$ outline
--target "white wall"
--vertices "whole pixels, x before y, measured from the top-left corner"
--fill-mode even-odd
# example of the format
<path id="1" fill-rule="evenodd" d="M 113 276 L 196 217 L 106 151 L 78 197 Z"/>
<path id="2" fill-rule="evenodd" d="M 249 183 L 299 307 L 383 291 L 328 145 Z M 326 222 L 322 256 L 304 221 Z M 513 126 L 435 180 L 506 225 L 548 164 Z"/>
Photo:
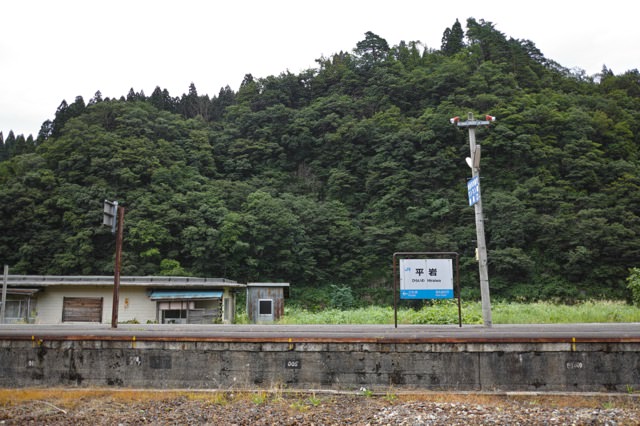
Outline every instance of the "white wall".
<path id="1" fill-rule="evenodd" d="M 57 324 L 62 323 L 63 297 L 103 297 L 103 304 L 102 323 L 111 324 L 112 318 L 113 286 L 93 286 L 62 285 L 47 287 L 37 294 L 37 307 L 36 324 Z M 119 298 L 118 323 L 135 320 L 141 323 L 146 323 L 150 321 L 156 321 L 156 302 L 151 300 L 147 295 L 147 288 L 139 286 L 120 286 Z M 228 288 L 224 290 L 224 297 L 233 299 L 231 304 L 235 305 L 234 296 Z"/>
<path id="2" fill-rule="evenodd" d="M 63 297 L 103 297 L 103 305 L 102 323 L 110 324 L 112 319 L 113 286 L 66 286 L 62 285 L 47 287 L 38 294 L 36 323 L 43 324 L 56 324 L 62 322 Z M 156 320 L 156 303 L 150 300 L 146 293 L 146 287 L 120 286 L 119 298 L 118 323 L 134 320 L 144 323 Z"/>
<path id="3" fill-rule="evenodd" d="M 119 306 L 118 321 L 121 322 L 136 320 L 141 323 L 147 323 L 147 321 L 156 321 L 156 302 L 150 300 L 146 293 L 148 289 L 141 287 L 121 287 L 119 299 Z M 113 295 L 109 301 L 109 311 L 107 315 L 107 322 L 111 323 L 111 311 Z"/>

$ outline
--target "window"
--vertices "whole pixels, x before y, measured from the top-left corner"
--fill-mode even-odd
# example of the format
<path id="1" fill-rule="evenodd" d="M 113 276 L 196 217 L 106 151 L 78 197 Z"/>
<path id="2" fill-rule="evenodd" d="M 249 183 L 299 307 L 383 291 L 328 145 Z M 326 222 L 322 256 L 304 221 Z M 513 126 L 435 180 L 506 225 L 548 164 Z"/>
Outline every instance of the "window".
<path id="1" fill-rule="evenodd" d="M 187 317 L 187 310 L 162 310 L 162 323 L 167 324 L 186 323 Z"/>
<path id="2" fill-rule="evenodd" d="M 169 324 L 208 324 L 220 322 L 222 317 L 221 299 L 215 299 L 211 300 L 187 300 L 164 302 L 157 302 L 160 323 Z"/>
<path id="3" fill-rule="evenodd" d="M 273 300 L 271 299 L 260 299 L 259 302 L 259 315 L 262 316 L 272 316 L 273 314 Z"/>
<path id="4" fill-rule="evenodd" d="M 164 324 L 180 324 L 187 323 L 188 314 L 187 310 L 195 308 L 195 303 L 192 301 L 182 301 L 178 302 L 161 302 L 157 304 L 161 314 L 160 322 Z"/>
<path id="5" fill-rule="evenodd" d="M 15 319 L 21 318 L 25 316 L 25 305 L 24 301 L 18 300 L 6 300 L 6 310 L 5 314 L 6 318 L 17 318 Z"/>
<path id="6" fill-rule="evenodd" d="M 32 301 L 29 296 L 25 297 L 10 295 L 6 301 L 5 312 L 5 321 L 8 323 L 14 323 L 23 322 L 27 323 L 32 322 L 33 318 L 30 316 L 35 315 L 34 309 L 35 305 L 35 301 Z"/>

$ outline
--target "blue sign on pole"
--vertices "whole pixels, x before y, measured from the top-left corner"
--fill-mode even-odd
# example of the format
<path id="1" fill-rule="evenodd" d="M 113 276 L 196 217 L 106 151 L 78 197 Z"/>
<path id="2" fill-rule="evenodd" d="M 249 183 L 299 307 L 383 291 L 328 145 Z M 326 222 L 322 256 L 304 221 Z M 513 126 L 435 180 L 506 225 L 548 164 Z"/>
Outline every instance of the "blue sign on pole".
<path id="1" fill-rule="evenodd" d="M 472 206 L 478 202 L 480 198 L 479 184 L 479 180 L 478 176 L 476 176 L 467 181 L 467 185 L 469 202 L 469 206 Z"/>

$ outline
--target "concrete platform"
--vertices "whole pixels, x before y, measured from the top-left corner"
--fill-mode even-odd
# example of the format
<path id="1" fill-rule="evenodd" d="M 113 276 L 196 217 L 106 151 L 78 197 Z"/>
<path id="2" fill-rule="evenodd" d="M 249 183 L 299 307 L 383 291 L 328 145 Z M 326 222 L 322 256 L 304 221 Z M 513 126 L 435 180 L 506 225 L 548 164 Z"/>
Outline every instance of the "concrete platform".
<path id="1" fill-rule="evenodd" d="M 491 328 L 475 325 L 400 325 L 396 328 L 392 325 L 169 325 L 147 324 L 121 324 L 115 329 L 106 324 L 68 324 L 46 325 L 14 324 L 0 325 L 0 339 L 18 340 L 29 339 L 34 335 L 40 338 L 71 339 L 84 339 L 103 338 L 109 340 L 130 340 L 135 336 L 138 340 L 219 341 L 288 341 L 289 337 L 301 341 L 341 341 L 345 340 L 375 342 L 424 341 L 475 342 L 488 341 L 503 342 L 508 341 L 533 342 L 577 340 L 593 342 L 600 341 L 640 342 L 640 323 L 577 323 L 575 324 L 551 324 L 495 325 Z"/>
<path id="2" fill-rule="evenodd" d="M 278 325 L 215 325 L 209 326 L 149 325 L 120 325 L 114 330 L 108 325 L 65 324 L 52 326 L 38 325 L 0 325 L 0 387 L 44 386 L 211 389 L 249 389 L 264 388 L 356 390 L 362 387 L 378 391 L 392 388 L 396 390 L 543 392 L 624 392 L 640 389 L 640 324 L 495 325 L 490 328 L 479 326 L 459 326 L 327 325 L 296 326 Z"/>

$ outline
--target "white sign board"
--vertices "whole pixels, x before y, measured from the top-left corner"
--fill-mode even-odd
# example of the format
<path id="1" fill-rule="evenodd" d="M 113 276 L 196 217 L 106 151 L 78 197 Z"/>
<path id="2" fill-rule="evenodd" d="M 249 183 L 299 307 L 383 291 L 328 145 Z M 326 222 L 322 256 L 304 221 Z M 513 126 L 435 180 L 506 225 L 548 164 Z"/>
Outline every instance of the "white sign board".
<path id="1" fill-rule="evenodd" d="M 453 265 L 451 259 L 400 259 L 400 299 L 450 299 L 454 297 L 453 282 Z"/>
<path id="2" fill-rule="evenodd" d="M 113 233 L 115 233 L 117 225 L 117 220 L 116 215 L 117 217 L 118 202 L 116 201 L 112 202 L 105 199 L 103 207 L 103 225 L 111 227 Z"/>

